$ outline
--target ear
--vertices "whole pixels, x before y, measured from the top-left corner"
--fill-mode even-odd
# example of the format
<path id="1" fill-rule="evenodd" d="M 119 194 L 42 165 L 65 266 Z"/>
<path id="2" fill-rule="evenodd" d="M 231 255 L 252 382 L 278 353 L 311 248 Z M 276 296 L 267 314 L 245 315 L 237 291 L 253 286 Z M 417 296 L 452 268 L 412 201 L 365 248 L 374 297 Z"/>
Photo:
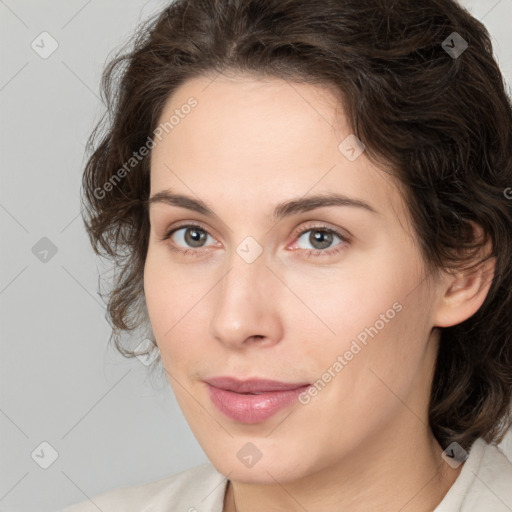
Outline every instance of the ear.
<path id="1" fill-rule="evenodd" d="M 439 300 L 433 315 L 433 326 L 447 327 L 459 324 L 469 318 L 476 313 L 483 303 L 491 286 L 495 268 L 495 258 L 490 258 L 471 271 L 459 271 L 454 274 L 443 272 L 439 282 Z M 483 231 L 479 225 L 471 222 L 476 237 L 483 237 Z M 485 255 L 491 254 L 492 246 L 490 238 L 483 251 Z"/>

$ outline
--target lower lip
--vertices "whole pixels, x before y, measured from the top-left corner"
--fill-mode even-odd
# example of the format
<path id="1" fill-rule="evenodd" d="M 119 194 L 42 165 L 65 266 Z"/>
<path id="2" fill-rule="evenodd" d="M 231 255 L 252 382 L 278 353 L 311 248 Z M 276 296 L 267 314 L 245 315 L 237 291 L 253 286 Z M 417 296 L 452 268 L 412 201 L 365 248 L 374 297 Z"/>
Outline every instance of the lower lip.
<path id="1" fill-rule="evenodd" d="M 281 410 L 291 405 L 293 402 L 298 401 L 298 396 L 307 389 L 309 385 L 294 389 L 283 391 L 276 391 L 266 392 L 256 395 L 238 393 L 218 388 L 207 384 L 211 400 L 221 412 L 231 419 L 242 423 L 251 424 L 261 423 Z"/>

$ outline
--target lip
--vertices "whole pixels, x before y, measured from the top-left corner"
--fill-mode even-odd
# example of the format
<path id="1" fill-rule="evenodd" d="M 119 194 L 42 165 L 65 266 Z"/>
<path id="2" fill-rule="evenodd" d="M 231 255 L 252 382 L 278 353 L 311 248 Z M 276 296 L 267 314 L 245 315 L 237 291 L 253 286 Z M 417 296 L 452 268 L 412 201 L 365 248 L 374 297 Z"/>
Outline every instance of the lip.
<path id="1" fill-rule="evenodd" d="M 297 401 L 298 395 L 311 385 L 307 383 L 288 383 L 265 379 L 250 379 L 243 381 L 230 377 L 217 377 L 205 379 L 212 402 L 222 413 L 231 419 L 243 423 L 250 424 L 261 423 L 283 409 L 290 406 Z"/>

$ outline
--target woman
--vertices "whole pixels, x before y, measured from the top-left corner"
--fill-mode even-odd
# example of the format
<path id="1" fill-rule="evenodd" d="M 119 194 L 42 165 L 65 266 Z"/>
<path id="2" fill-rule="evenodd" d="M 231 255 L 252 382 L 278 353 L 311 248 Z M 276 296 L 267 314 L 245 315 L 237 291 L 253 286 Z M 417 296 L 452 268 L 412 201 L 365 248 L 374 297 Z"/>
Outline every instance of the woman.
<path id="1" fill-rule="evenodd" d="M 141 29 L 132 49 L 109 63 L 102 82 L 111 114 L 84 172 L 85 221 L 95 251 L 112 258 L 120 270 L 110 294 L 109 311 L 116 346 L 126 356 L 141 355 L 122 346 L 120 333 L 146 327 L 159 354 L 154 366 L 162 365 L 184 415 L 211 463 L 158 481 L 106 493 L 65 510 L 245 512 L 266 511 L 507 511 L 512 509 L 512 464 L 499 446 L 511 422 L 512 364 L 511 274 L 512 234 L 512 108 L 485 28 L 452 0 L 313 0 L 177 0 Z"/>

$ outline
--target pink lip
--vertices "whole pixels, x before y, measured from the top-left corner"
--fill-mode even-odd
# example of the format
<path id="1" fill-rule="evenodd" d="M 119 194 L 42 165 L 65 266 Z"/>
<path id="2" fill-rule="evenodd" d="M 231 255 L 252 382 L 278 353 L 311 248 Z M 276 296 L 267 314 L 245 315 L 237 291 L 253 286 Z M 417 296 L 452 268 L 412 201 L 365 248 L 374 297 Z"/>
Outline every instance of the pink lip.
<path id="1" fill-rule="evenodd" d="M 229 377 L 219 377 L 204 380 L 207 384 L 211 400 L 221 412 L 231 419 L 248 424 L 259 423 L 269 418 L 282 409 L 292 404 L 297 398 L 299 394 L 309 387 L 310 383 L 287 383 L 270 380 L 258 379 L 253 379 L 242 381 Z"/>

